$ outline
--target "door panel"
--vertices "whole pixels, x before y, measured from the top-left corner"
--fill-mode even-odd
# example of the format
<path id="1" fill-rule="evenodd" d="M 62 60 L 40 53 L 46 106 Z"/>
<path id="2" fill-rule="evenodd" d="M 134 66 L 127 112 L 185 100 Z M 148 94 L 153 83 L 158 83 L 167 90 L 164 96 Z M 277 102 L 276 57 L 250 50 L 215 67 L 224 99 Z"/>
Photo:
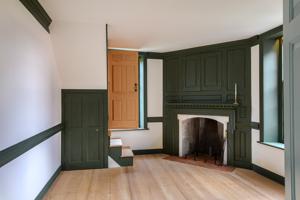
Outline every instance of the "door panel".
<path id="1" fill-rule="evenodd" d="M 109 50 L 108 69 L 108 76 L 109 98 L 109 126 L 111 129 L 128 128 L 138 128 L 139 122 L 139 116 L 138 85 L 138 52 L 121 51 L 113 50 Z"/>
<path id="2" fill-rule="evenodd" d="M 300 124 L 300 92 L 299 88 L 300 82 L 299 76 L 300 72 L 300 0 L 292 0 L 288 1 L 284 1 L 284 35 L 283 39 L 284 49 L 284 87 L 284 129 L 285 155 L 286 167 L 285 165 L 286 174 L 285 181 L 286 199 L 291 200 L 300 199 Z"/>
<path id="3" fill-rule="evenodd" d="M 62 157 L 63 161 L 63 168 L 67 170 L 72 169 L 102 168 L 107 166 L 107 150 L 108 136 L 106 135 L 107 131 L 107 115 L 106 100 L 107 96 L 105 92 L 98 90 L 93 91 L 77 90 L 76 91 L 70 90 L 64 90 L 62 95 L 63 103 L 63 110 L 62 108 L 64 129 L 62 136 L 62 144 L 63 153 Z"/>

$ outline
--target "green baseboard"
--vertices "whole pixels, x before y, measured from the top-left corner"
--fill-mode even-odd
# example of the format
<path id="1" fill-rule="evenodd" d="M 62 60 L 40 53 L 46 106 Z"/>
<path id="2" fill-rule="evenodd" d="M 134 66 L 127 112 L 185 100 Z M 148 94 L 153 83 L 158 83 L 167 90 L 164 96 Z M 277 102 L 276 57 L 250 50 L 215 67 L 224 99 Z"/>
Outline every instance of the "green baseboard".
<path id="1" fill-rule="evenodd" d="M 159 154 L 163 153 L 163 149 L 148 149 L 144 150 L 133 150 L 134 155 L 138 155 L 153 154 Z"/>
<path id="2" fill-rule="evenodd" d="M 62 168 L 61 165 L 55 172 L 46 184 L 41 191 L 37 196 L 35 199 L 36 200 L 42 200 L 45 195 L 48 191 L 53 183 L 60 173 Z"/>
<path id="3" fill-rule="evenodd" d="M 253 170 L 259 174 L 274 181 L 283 185 L 285 185 L 285 178 L 275 173 L 261 167 L 254 164 L 253 163 L 252 168 Z"/>

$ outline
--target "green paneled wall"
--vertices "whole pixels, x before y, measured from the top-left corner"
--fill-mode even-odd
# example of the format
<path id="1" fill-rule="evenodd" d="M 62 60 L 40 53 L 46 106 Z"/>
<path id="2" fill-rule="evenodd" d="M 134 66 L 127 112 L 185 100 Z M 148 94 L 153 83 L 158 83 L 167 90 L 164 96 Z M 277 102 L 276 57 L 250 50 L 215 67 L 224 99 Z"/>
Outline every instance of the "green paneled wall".
<path id="1" fill-rule="evenodd" d="M 238 86 L 238 100 L 240 104 L 235 110 L 236 114 L 236 128 L 233 136 L 234 140 L 233 155 L 233 164 L 237 166 L 246 167 L 251 167 L 251 72 L 251 53 L 250 49 L 253 44 L 257 42 L 255 38 L 250 39 L 221 44 L 171 52 L 164 55 L 164 115 L 165 119 L 164 134 L 164 147 L 165 153 L 178 154 L 178 130 L 174 130 L 178 126 L 177 113 L 179 111 L 166 105 L 170 103 L 221 104 L 231 104 L 234 100 L 234 86 L 236 82 Z"/>

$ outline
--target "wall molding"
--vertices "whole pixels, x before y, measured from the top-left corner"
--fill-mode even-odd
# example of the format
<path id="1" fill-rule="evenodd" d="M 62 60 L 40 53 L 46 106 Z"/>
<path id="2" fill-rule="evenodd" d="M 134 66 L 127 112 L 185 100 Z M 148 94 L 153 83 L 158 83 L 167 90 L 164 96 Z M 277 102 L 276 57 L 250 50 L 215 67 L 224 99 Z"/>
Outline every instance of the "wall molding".
<path id="1" fill-rule="evenodd" d="M 252 164 L 252 169 L 259 174 L 274 181 L 283 185 L 285 185 L 285 178 L 282 176 L 270 171 L 266 169 L 261 167 L 254 164 Z"/>
<path id="2" fill-rule="evenodd" d="M 52 20 L 40 3 L 39 4 L 38 0 L 20 0 L 20 1 L 25 7 L 35 18 L 44 28 L 49 34 L 50 32 L 50 31 L 49 27 L 52 21 Z"/>
<path id="3" fill-rule="evenodd" d="M 163 122 L 164 120 L 164 118 L 162 117 L 148 117 L 147 120 L 148 123 L 159 122 Z"/>
<path id="4" fill-rule="evenodd" d="M 62 130 L 63 127 L 62 124 L 58 124 L 58 125 L 46 130 L 31 137 L 16 144 L 5 149 L 1 151 L 0 152 L 0 167 L 1 167 L 20 156 L 41 143 L 54 135 Z"/>
<path id="5" fill-rule="evenodd" d="M 260 130 L 260 123 L 258 122 L 251 122 L 251 128 L 253 129 Z"/>
<path id="6" fill-rule="evenodd" d="M 133 154 L 135 155 L 139 155 L 154 154 L 159 154 L 163 153 L 163 149 L 145 149 L 143 150 L 133 150 Z"/>
<path id="7" fill-rule="evenodd" d="M 43 198 L 46 194 L 52 185 L 53 183 L 60 173 L 62 169 L 62 166 L 59 166 L 58 168 L 52 176 L 48 181 L 41 191 L 40 192 L 35 199 L 36 200 L 42 200 Z"/>

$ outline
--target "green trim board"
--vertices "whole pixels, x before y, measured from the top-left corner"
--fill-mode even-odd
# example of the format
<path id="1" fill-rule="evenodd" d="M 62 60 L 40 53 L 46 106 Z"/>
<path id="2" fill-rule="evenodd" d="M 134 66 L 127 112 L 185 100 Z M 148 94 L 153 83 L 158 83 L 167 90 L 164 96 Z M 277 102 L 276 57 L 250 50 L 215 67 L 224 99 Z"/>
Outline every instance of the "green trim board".
<path id="1" fill-rule="evenodd" d="M 164 118 L 162 117 L 148 117 L 147 119 L 148 123 L 159 122 L 163 122 L 164 120 Z"/>
<path id="2" fill-rule="evenodd" d="M 140 155 L 155 154 L 161 154 L 163 153 L 163 149 L 144 149 L 142 150 L 133 150 L 133 154 L 136 155 Z"/>
<path id="3" fill-rule="evenodd" d="M 62 124 L 59 124 L 55 126 L 42 132 L 35 135 L 25 140 L 5 149 L 1 151 L 0 152 L 0 168 L 28 151 L 33 148 L 62 130 L 63 128 Z"/>
<path id="4" fill-rule="evenodd" d="M 52 20 L 45 10 L 39 2 L 38 0 L 20 0 L 20 1 L 25 7 L 35 18 L 43 27 L 49 34 L 50 32 L 50 31 L 49 27 L 52 21 Z"/>
<path id="5" fill-rule="evenodd" d="M 285 178 L 277 174 L 266 169 L 261 167 L 254 164 L 253 163 L 252 168 L 253 170 L 259 174 L 274 181 L 283 185 L 285 185 Z"/>
<path id="6" fill-rule="evenodd" d="M 251 128 L 253 129 L 260 130 L 260 123 L 258 122 L 251 122 Z"/>
<path id="7" fill-rule="evenodd" d="M 249 46 L 257 43 L 258 41 L 258 36 L 255 36 L 250 38 L 234 41 L 221 43 L 203 46 L 186 49 L 175 51 L 163 53 L 163 58 L 173 57 L 177 55 L 182 55 L 193 54 L 201 52 L 204 52 L 217 50 L 221 48 L 227 48 L 239 46 L 243 46 L 244 45 Z"/>
<path id="8" fill-rule="evenodd" d="M 48 181 L 41 191 L 40 192 L 35 199 L 36 200 L 42 200 L 43 198 L 46 194 L 52 185 L 53 183 L 60 173 L 62 169 L 62 168 L 60 165 L 58 168 L 52 176 Z"/>
<path id="9" fill-rule="evenodd" d="M 164 53 L 150 52 L 140 52 L 141 55 L 143 55 L 148 59 L 163 59 L 164 57 Z"/>

